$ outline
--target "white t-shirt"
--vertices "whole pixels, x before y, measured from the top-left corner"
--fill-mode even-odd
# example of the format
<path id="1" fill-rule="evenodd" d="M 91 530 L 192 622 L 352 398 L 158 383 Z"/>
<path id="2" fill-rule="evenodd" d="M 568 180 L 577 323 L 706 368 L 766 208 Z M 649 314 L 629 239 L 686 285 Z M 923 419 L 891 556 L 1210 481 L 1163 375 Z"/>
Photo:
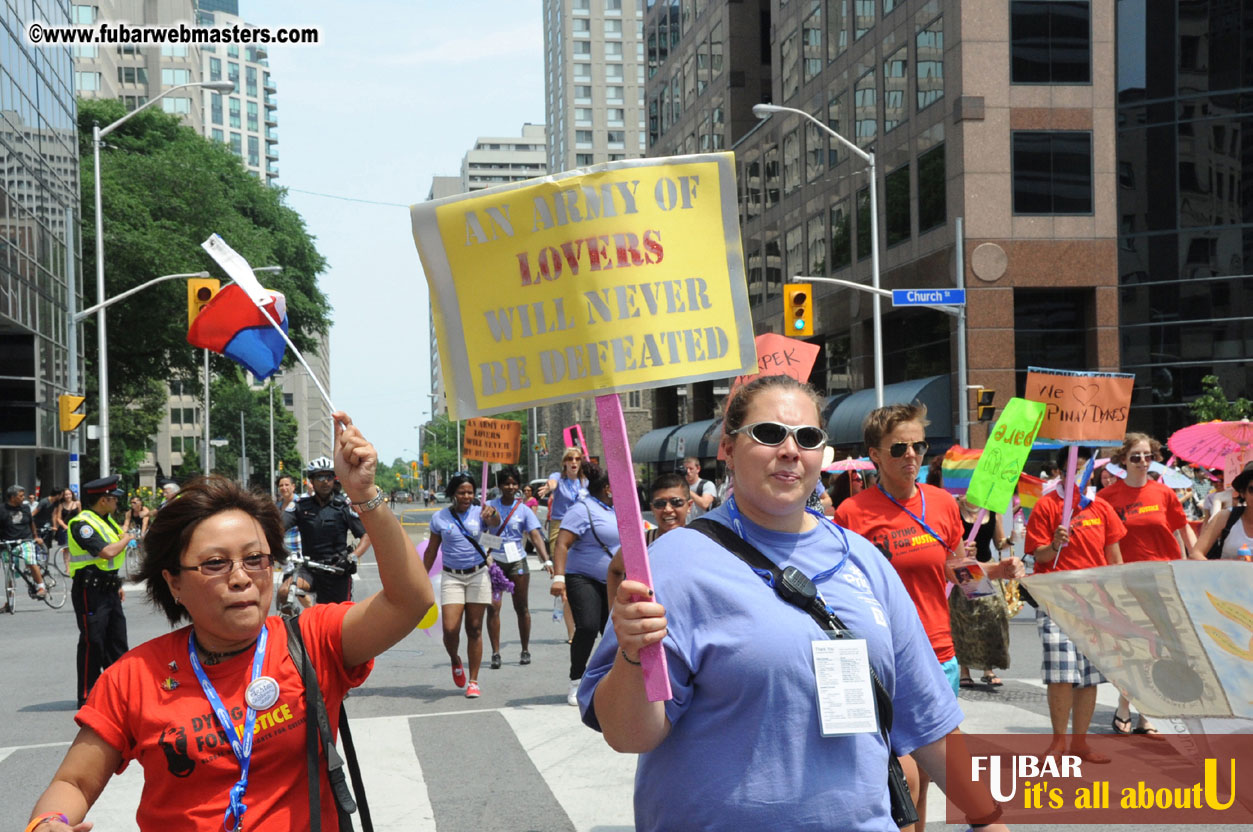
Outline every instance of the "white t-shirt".
<path id="1" fill-rule="evenodd" d="M 1221 550 L 1221 559 L 1233 560 L 1241 557 L 1240 546 L 1246 546 L 1253 551 L 1253 539 L 1246 534 L 1244 529 L 1243 518 L 1237 520 L 1229 532 Z"/>
<path id="2" fill-rule="evenodd" d="M 713 483 L 704 479 L 699 479 L 695 486 L 690 486 L 691 495 L 708 496 L 717 496 L 717 490 Z M 688 512 L 687 521 L 689 523 L 707 512 L 708 510 L 701 508 L 694 500 Z"/>

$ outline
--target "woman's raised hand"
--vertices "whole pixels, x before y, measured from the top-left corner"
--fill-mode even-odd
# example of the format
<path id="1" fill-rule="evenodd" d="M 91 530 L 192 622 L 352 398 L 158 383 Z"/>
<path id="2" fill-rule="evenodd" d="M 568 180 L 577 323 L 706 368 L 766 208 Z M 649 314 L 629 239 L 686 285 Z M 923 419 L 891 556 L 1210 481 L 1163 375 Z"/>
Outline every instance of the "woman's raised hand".
<path id="1" fill-rule="evenodd" d="M 612 613 L 614 631 L 621 648 L 632 661 L 638 661 L 639 653 L 642 648 L 662 641 L 667 633 L 667 624 L 664 607 L 653 599 L 653 591 L 640 581 L 624 580 L 619 586 L 613 602 Z M 640 597 L 647 600 L 634 600 Z"/>
<path id="2" fill-rule="evenodd" d="M 373 496 L 369 488 L 374 485 L 377 462 L 377 451 L 365 438 L 346 413 L 338 411 L 332 414 L 335 422 L 335 447 L 334 460 L 335 472 L 349 497 L 355 502 L 369 499 Z"/>

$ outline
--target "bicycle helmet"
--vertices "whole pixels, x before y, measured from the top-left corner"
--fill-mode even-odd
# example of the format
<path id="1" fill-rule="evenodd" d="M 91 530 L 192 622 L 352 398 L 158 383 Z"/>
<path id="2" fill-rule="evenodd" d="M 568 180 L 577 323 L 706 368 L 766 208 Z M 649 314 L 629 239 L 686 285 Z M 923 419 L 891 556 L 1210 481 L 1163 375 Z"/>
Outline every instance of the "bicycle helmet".
<path id="1" fill-rule="evenodd" d="M 317 472 L 330 471 L 334 471 L 334 465 L 331 459 L 324 456 L 311 460 L 306 469 L 306 473 L 310 475 Z"/>

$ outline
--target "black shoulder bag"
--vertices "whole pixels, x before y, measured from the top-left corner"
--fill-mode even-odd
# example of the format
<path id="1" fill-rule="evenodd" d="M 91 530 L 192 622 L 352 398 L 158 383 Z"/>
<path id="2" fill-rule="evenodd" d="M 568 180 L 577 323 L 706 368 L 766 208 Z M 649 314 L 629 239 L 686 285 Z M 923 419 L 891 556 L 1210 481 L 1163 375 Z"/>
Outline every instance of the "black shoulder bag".
<path id="1" fill-rule="evenodd" d="M 757 549 L 729 528 L 712 520 L 702 517 L 686 526 L 707 536 L 754 569 L 767 572 L 772 576 L 775 590 L 781 599 L 807 612 L 830 638 L 845 638 L 853 635 L 839 618 L 820 601 L 816 588 L 807 576 L 793 566 L 782 570 Z M 893 717 L 893 708 L 891 698 L 871 666 L 870 673 L 873 684 L 880 732 L 889 750 L 888 787 L 892 820 L 901 828 L 917 823 L 918 818 L 911 794 L 897 755 L 892 749 L 890 735 Z"/>
<path id="2" fill-rule="evenodd" d="M 350 793 L 344 773 L 344 761 L 339 755 L 332 737 L 327 711 L 315 670 L 305 649 L 298 618 L 285 618 L 288 635 L 288 650 L 299 669 L 306 693 L 306 744 L 309 792 L 311 832 L 321 832 L 320 787 L 318 748 L 320 741 L 325 754 L 328 777 L 336 804 L 340 832 L 352 832 L 351 814 L 360 809 L 362 832 L 374 832 L 355 748 L 352 740 L 346 713 L 341 703 L 338 731 L 343 739 L 353 789 Z M 354 792 L 360 804 L 353 801 Z"/>
<path id="3" fill-rule="evenodd" d="M 1237 522 L 1239 522 L 1245 510 L 1245 506 L 1241 505 L 1232 507 L 1229 512 L 1229 516 L 1222 531 L 1209 550 L 1206 554 L 1206 558 L 1212 560 L 1219 560 L 1222 556 L 1222 550 L 1226 540 L 1230 532 Z"/>
<path id="4" fill-rule="evenodd" d="M 450 510 L 450 514 L 462 532 L 466 540 L 469 541 L 478 553 L 483 558 L 484 564 L 490 566 L 492 562 L 476 538 L 472 537 L 460 519 L 454 511 Z"/>

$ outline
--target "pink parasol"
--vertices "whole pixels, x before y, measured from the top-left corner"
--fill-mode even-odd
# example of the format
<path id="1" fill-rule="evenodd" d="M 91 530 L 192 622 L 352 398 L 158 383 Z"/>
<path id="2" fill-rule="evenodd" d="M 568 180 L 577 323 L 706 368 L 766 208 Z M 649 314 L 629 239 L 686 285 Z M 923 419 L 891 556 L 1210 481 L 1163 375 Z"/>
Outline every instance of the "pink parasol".
<path id="1" fill-rule="evenodd" d="M 1239 461 L 1253 457 L 1253 423 L 1244 420 L 1237 422 L 1215 421 L 1197 424 L 1177 431 L 1168 440 L 1168 447 L 1179 458 L 1208 469 L 1226 470 L 1234 467 L 1237 472 L 1245 463 Z"/>
<path id="2" fill-rule="evenodd" d="M 874 470 L 875 468 L 874 463 L 867 458 L 849 458 L 833 462 L 822 469 L 824 473 L 833 473 L 849 471 Z"/>

